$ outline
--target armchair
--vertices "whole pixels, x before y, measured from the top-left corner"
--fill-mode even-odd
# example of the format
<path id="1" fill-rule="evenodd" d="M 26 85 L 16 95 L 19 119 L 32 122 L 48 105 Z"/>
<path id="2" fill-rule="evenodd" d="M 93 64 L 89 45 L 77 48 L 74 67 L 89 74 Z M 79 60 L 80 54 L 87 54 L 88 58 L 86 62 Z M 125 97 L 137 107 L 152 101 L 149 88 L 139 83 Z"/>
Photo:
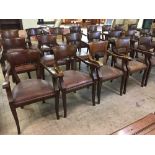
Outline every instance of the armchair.
<path id="1" fill-rule="evenodd" d="M 9 103 L 10 108 L 16 124 L 18 133 L 19 135 L 21 132 L 18 117 L 16 110 L 16 109 L 20 107 L 23 108 L 23 106 L 30 104 L 50 98 L 54 97 L 55 99 L 55 107 L 57 119 L 59 119 L 59 91 L 56 86 L 56 82 L 57 74 L 48 70 L 53 77 L 55 82 L 53 86 L 46 81 L 41 79 L 41 68 L 45 66 L 40 65 L 40 54 L 38 51 L 34 50 L 26 50 L 25 48 L 25 50 L 13 52 L 11 53 L 7 53 L 7 60 L 8 62 L 7 71 L 5 75 L 5 81 L 3 84 L 3 89 L 5 89 Z M 15 68 L 18 66 L 28 63 L 29 62 L 33 63 L 36 67 L 37 73 L 37 79 L 33 79 L 21 80 L 18 76 Z M 9 79 L 10 72 L 12 72 L 12 76 L 14 77 L 16 84 L 13 88 L 12 90 L 11 87 Z"/>

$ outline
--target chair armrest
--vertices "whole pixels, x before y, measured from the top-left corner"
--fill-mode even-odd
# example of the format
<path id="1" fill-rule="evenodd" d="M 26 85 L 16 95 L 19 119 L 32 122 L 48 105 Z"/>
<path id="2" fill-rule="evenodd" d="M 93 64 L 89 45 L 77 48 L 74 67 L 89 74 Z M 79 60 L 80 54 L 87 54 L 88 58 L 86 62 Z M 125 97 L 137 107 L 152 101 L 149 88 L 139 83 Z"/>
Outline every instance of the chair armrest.
<path id="1" fill-rule="evenodd" d="M 58 77 L 63 77 L 64 75 L 62 70 L 59 69 L 61 68 L 55 67 L 53 68 L 55 69 L 50 68 L 50 69 L 45 65 L 42 63 L 41 64 L 45 70 L 46 69 L 53 77 L 60 78 Z"/>
<path id="2" fill-rule="evenodd" d="M 82 35 L 87 36 L 87 35 L 82 32 L 81 33 Z"/>
<path id="3" fill-rule="evenodd" d="M 89 56 L 91 55 L 88 55 L 88 59 L 86 60 L 83 59 L 77 56 L 76 57 L 77 59 L 90 66 L 94 68 L 99 68 L 100 66 L 100 62 L 94 60 Z"/>
<path id="4" fill-rule="evenodd" d="M 154 54 L 155 53 L 147 50 L 145 51 L 140 49 L 132 48 L 134 51 L 141 53 L 148 56 L 153 56 Z"/>

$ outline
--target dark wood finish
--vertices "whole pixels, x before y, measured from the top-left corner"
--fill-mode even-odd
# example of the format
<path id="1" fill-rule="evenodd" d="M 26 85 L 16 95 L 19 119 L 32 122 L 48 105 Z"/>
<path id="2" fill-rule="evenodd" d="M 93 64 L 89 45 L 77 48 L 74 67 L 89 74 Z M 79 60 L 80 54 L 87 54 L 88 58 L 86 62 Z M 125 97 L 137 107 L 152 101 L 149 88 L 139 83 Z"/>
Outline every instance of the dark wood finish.
<path id="1" fill-rule="evenodd" d="M 77 47 L 73 45 L 61 45 L 63 46 L 58 46 L 53 48 L 54 54 L 55 64 L 55 68 L 59 74 L 63 74 L 62 75 L 59 79 L 59 83 L 60 89 L 62 93 L 63 106 L 64 110 L 64 117 L 67 117 L 67 108 L 66 95 L 71 92 L 74 92 L 80 89 L 87 87 L 92 86 L 92 101 L 94 106 L 95 104 L 95 95 L 96 81 L 95 81 L 93 73 L 94 67 L 92 64 L 91 66 L 87 60 L 87 62 L 80 58 L 81 57 L 76 56 Z M 90 70 L 91 70 L 90 74 L 79 71 L 76 70 L 76 60 L 79 59 L 83 62 L 90 66 Z M 66 71 L 62 71 L 58 66 L 58 61 L 62 60 L 65 59 L 67 60 L 67 66 L 68 66 Z"/>
<path id="2" fill-rule="evenodd" d="M 116 79 L 120 77 L 122 78 L 120 88 L 120 95 L 122 95 L 123 91 L 124 84 L 125 78 L 124 64 L 124 60 L 123 57 L 120 57 L 111 53 L 111 52 L 107 50 L 108 46 L 108 41 L 100 41 L 98 42 L 93 42 L 89 43 L 90 54 L 92 58 L 92 62 L 93 62 L 96 55 L 96 54 L 101 53 L 104 55 L 104 59 L 103 64 L 101 63 L 98 64 L 97 75 L 98 82 L 97 87 L 98 104 L 99 102 L 100 104 L 100 98 L 102 83 L 103 82 L 110 80 Z M 107 63 L 108 55 L 112 55 L 114 57 L 122 60 L 122 68 L 120 69 L 116 68 L 114 64 L 114 67 L 108 65 Z"/>
<path id="3" fill-rule="evenodd" d="M 111 134 L 114 135 L 155 135 L 155 114 L 151 113 L 149 114 L 143 118 L 142 118 L 137 121 L 136 121 L 133 123 L 119 130 L 114 132 L 114 133 Z"/>
<path id="4" fill-rule="evenodd" d="M 7 96 L 8 98 L 11 111 L 16 123 L 18 134 L 21 134 L 19 122 L 16 110 L 16 108 L 22 107 L 26 105 L 31 104 L 38 101 L 44 100 L 50 98 L 55 97 L 55 107 L 57 119 L 59 119 L 59 92 L 57 88 L 56 87 L 52 87 L 47 81 L 41 79 L 41 69 L 43 67 L 40 63 L 40 54 L 38 51 L 34 50 L 25 50 L 18 52 L 7 53 L 7 60 L 9 63 L 5 77 L 5 81 L 3 84 L 3 88 L 6 89 Z M 24 64 L 28 63 L 29 62 L 35 64 L 37 72 L 37 79 L 30 79 L 21 81 L 17 74 L 15 67 Z M 9 72 L 12 72 L 12 76 L 14 77 L 16 84 L 12 90 L 11 88 L 9 78 Z M 53 72 L 49 72 L 55 79 L 57 74 L 53 74 Z"/>
<path id="5" fill-rule="evenodd" d="M 1 30 L 16 29 L 20 30 L 23 29 L 22 20 L 23 19 L 0 19 L 0 28 Z"/>

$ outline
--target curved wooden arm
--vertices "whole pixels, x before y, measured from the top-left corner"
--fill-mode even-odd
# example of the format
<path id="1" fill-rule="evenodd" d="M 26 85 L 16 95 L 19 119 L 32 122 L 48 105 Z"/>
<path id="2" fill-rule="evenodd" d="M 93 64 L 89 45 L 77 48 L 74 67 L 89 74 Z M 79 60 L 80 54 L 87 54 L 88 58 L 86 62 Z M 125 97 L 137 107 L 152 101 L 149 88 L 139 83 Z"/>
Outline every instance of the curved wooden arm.
<path id="1" fill-rule="evenodd" d="M 145 50 L 144 52 L 144 50 L 132 48 L 134 51 L 141 53 L 148 56 L 153 56 L 154 54 L 155 53 L 148 50 Z"/>
<path id="2" fill-rule="evenodd" d="M 42 63 L 41 64 L 45 70 L 46 69 L 52 76 L 57 77 L 63 77 L 64 75 L 62 70 L 59 69 L 61 68 L 55 67 L 53 68 L 55 69 L 50 68 L 50 69 L 45 65 Z"/>

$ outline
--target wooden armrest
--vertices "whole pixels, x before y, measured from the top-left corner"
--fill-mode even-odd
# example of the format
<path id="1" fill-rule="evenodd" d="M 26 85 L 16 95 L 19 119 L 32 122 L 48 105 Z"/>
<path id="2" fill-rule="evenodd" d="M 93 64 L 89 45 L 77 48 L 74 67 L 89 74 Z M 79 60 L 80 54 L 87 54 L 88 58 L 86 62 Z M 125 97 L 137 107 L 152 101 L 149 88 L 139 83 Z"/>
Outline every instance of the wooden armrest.
<path id="1" fill-rule="evenodd" d="M 82 32 L 81 33 L 82 35 L 87 36 L 87 35 Z"/>
<path id="2" fill-rule="evenodd" d="M 94 64 L 98 67 L 102 67 L 104 64 L 99 61 L 97 61 L 93 59 L 92 58 L 89 54 L 88 58 L 89 62 L 93 63 Z"/>
<path id="3" fill-rule="evenodd" d="M 144 54 L 149 56 L 153 56 L 154 54 L 155 53 L 147 50 L 145 51 L 140 49 L 132 48 L 134 51 Z"/>
<path id="4" fill-rule="evenodd" d="M 130 61 L 132 60 L 132 58 L 126 55 L 122 55 L 117 53 L 114 53 L 110 51 L 108 51 L 108 55 L 109 54 L 115 57 L 123 60 Z"/>
<path id="5" fill-rule="evenodd" d="M 53 76 L 56 77 L 63 77 L 64 75 L 62 70 L 59 69 L 61 68 L 55 67 L 53 68 L 55 69 L 50 68 L 50 69 L 45 65 L 42 63 L 41 64 L 44 68 L 45 69 Z"/>

